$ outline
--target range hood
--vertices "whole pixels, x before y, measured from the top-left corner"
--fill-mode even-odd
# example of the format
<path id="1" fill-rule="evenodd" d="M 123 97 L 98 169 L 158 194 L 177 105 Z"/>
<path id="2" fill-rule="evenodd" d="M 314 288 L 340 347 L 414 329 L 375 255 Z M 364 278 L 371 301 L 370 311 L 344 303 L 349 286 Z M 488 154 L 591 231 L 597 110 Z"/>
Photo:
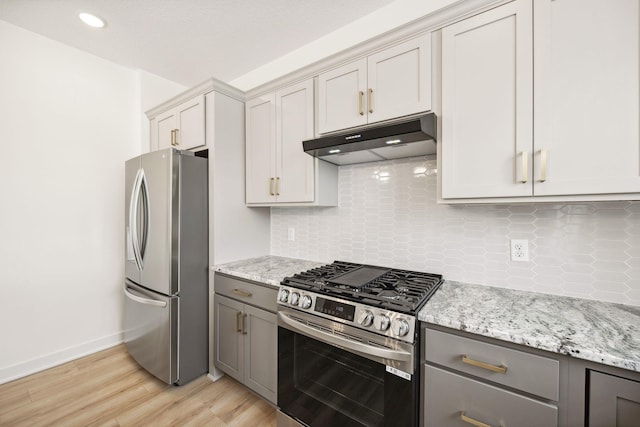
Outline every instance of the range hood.
<path id="1" fill-rule="evenodd" d="M 337 165 L 342 165 L 371 162 L 435 154 L 436 150 L 436 115 L 432 112 L 410 120 L 377 126 L 359 130 L 352 130 L 348 133 L 336 134 L 316 139 L 303 141 L 303 148 L 305 152 L 313 156 Z"/>

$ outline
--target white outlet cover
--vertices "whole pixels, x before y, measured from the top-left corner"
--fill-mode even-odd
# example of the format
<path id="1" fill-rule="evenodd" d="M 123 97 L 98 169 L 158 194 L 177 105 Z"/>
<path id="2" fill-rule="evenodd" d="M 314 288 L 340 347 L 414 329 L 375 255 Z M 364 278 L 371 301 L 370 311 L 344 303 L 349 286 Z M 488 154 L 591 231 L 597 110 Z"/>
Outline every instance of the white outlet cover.
<path id="1" fill-rule="evenodd" d="M 510 239 L 511 255 L 511 260 L 518 262 L 528 262 L 530 261 L 529 257 L 528 240 L 520 239 Z"/>

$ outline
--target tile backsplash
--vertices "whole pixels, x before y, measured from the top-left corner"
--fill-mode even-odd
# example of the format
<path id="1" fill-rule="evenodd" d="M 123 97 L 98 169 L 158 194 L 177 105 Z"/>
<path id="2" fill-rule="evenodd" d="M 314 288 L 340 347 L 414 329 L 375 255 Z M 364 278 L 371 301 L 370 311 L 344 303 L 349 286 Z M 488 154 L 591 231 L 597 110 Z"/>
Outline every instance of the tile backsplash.
<path id="1" fill-rule="evenodd" d="M 340 260 L 439 273 L 451 280 L 635 305 L 640 305 L 640 202 L 542 203 L 475 205 L 440 205 L 436 203 L 437 168 L 434 156 L 339 167 L 339 207 L 321 208 L 271 208 L 271 254 L 327 262 Z M 510 239 L 527 239 L 529 243 L 530 262 L 515 262 L 510 260 Z M 288 240 L 289 228 L 295 228 L 295 241 Z"/>

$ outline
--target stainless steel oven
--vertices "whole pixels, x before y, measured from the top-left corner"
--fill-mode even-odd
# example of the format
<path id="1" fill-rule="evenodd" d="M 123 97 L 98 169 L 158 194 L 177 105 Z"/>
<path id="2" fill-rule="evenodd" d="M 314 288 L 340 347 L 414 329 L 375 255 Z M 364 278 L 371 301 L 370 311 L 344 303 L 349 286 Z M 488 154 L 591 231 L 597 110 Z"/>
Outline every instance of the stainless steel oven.
<path id="1" fill-rule="evenodd" d="M 416 319 L 417 311 L 439 286 L 442 280 L 441 276 L 339 262 L 286 278 L 281 284 L 278 297 L 278 426 L 344 427 L 377 426 L 417 426 L 419 422 L 419 330 Z M 419 275 L 418 283 L 413 279 Z"/>
<path id="2" fill-rule="evenodd" d="M 404 343 L 340 323 L 280 307 L 278 314 L 278 405 L 283 413 L 305 425 L 314 426 L 418 426 L 418 406 L 419 398 L 416 344 Z"/>

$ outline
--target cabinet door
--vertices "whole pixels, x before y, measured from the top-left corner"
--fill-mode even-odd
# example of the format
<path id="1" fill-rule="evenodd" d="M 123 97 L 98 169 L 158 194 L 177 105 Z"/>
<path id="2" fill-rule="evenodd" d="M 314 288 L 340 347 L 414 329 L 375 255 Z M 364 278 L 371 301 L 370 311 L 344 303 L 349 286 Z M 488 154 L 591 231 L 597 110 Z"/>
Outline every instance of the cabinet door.
<path id="1" fill-rule="evenodd" d="M 589 385 L 589 406 L 588 410 L 589 418 L 589 426 L 595 427 L 602 426 L 632 427 L 637 426 L 640 419 L 640 383 L 638 382 L 622 378 L 593 371 L 590 371 L 589 376 L 590 380 Z"/>
<path id="2" fill-rule="evenodd" d="M 229 375 L 239 381 L 244 382 L 244 345 L 242 331 L 243 304 L 225 297 L 216 294 L 214 297 L 214 328 L 215 332 L 214 361 L 215 365 Z"/>
<path id="3" fill-rule="evenodd" d="M 517 0 L 442 29 L 442 198 L 532 196 L 531 173 L 532 125 L 532 17 L 530 1 Z"/>
<path id="4" fill-rule="evenodd" d="M 245 384 L 252 389 L 272 402 L 276 404 L 277 388 L 277 318 L 275 314 L 251 306 L 245 305 L 246 324 L 245 347 Z"/>
<path id="5" fill-rule="evenodd" d="M 313 121 L 314 116 L 313 105 L 313 81 L 309 80 L 278 91 L 276 95 L 276 121 L 277 125 L 276 136 L 276 158 L 277 169 L 276 178 L 276 194 L 278 202 L 312 202 L 314 198 L 314 171 L 315 159 L 303 151 L 302 140 L 314 138 Z"/>
<path id="6" fill-rule="evenodd" d="M 266 203 L 275 202 L 275 177 L 275 143 L 276 139 L 275 116 L 275 94 L 272 93 L 247 101 L 246 108 L 246 203 Z"/>
<path id="7" fill-rule="evenodd" d="M 368 77 L 367 101 L 368 123 L 380 121 L 426 111 L 431 109 L 431 36 L 427 34 L 382 51 L 368 57 L 367 73 Z"/>
<path id="8" fill-rule="evenodd" d="M 176 131 L 178 126 L 176 112 L 173 108 L 172 110 L 168 111 L 157 116 L 154 123 L 155 129 L 151 130 L 152 137 L 157 138 L 157 142 L 152 140 L 152 148 L 154 145 L 159 149 L 163 149 L 172 147 L 172 132 Z"/>
<path id="9" fill-rule="evenodd" d="M 178 125 L 178 132 L 176 137 L 177 143 L 176 148 L 185 150 L 205 145 L 205 97 L 204 94 L 192 99 L 180 105 L 174 110 L 177 117 Z"/>
<path id="10" fill-rule="evenodd" d="M 640 99 L 640 32 L 640 3 L 636 0 L 564 0 L 560 1 L 543 0 L 534 2 L 535 90 L 534 94 L 535 108 L 535 195 L 626 193 L 640 191 L 640 141 L 639 137 Z"/>
<path id="11" fill-rule="evenodd" d="M 319 122 L 318 127 L 319 133 L 324 133 L 366 124 L 367 123 L 366 108 L 367 75 L 366 70 L 368 60 L 365 58 L 319 75 L 318 80 L 318 114 Z"/>
<path id="12" fill-rule="evenodd" d="M 423 398 L 425 427 L 457 426 L 462 427 L 492 425 L 490 426 L 547 427 L 556 427 L 558 423 L 558 409 L 555 405 L 536 400 L 429 365 L 423 365 L 424 373 L 424 394 Z"/>

